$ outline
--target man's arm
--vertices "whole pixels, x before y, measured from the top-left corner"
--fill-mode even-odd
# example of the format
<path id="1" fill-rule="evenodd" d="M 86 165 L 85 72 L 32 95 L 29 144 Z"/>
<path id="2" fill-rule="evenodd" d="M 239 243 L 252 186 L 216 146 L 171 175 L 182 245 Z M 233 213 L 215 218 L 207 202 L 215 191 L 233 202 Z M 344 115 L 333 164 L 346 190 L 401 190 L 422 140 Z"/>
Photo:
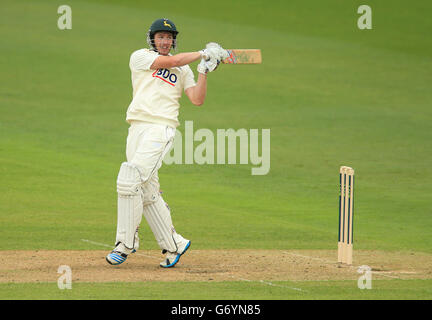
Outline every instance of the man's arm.
<path id="1" fill-rule="evenodd" d="M 193 62 L 197 60 L 201 59 L 201 53 L 199 52 L 189 52 L 185 53 L 181 53 L 171 56 L 160 56 L 156 58 L 150 68 L 150 69 L 157 70 L 155 69 L 165 68 L 169 69 L 170 68 L 183 66 Z"/>
<path id="2" fill-rule="evenodd" d="M 204 57 L 206 61 L 211 60 L 216 60 L 220 61 L 228 55 L 227 51 L 215 43 L 209 43 L 212 45 L 198 52 L 191 52 L 181 53 L 171 56 L 160 56 L 156 58 L 150 68 L 154 70 L 162 68 L 170 68 L 183 66 L 191 63 L 200 59 Z"/>
<path id="3" fill-rule="evenodd" d="M 199 106 L 203 104 L 205 100 L 207 88 L 207 76 L 206 74 L 198 73 L 198 80 L 196 85 L 185 90 L 185 94 L 186 94 L 193 105 Z"/>

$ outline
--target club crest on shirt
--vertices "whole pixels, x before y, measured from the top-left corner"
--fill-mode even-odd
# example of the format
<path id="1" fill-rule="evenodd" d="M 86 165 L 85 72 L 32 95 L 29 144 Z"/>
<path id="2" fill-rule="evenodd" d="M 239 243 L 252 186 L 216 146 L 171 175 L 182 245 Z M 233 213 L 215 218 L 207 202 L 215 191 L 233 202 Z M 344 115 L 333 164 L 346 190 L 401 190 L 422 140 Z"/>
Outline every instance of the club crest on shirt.
<path id="1" fill-rule="evenodd" d="M 158 69 L 151 75 L 154 77 L 158 78 L 167 83 L 173 86 L 175 86 L 176 83 L 178 79 L 177 75 L 175 73 L 171 73 L 169 69 Z"/>

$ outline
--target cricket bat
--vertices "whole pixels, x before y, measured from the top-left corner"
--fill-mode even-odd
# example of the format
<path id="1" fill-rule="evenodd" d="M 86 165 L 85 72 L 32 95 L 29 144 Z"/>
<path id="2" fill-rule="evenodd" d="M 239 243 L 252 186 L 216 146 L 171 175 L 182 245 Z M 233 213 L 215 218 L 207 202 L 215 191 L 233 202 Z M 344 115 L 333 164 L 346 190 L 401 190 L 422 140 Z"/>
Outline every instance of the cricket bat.
<path id="1" fill-rule="evenodd" d="M 227 64 L 259 64 L 262 62 L 261 51 L 260 49 L 227 49 L 229 56 L 228 58 L 222 61 L 222 63 Z"/>

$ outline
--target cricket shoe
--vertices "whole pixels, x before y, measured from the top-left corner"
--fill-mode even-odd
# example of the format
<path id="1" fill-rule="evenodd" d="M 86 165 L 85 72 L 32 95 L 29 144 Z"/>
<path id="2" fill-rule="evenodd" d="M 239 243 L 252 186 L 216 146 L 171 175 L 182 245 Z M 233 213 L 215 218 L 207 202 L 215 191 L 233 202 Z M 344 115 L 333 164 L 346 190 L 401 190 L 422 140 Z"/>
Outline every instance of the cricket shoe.
<path id="1" fill-rule="evenodd" d="M 180 258 L 189 248 L 191 244 L 191 241 L 185 239 L 186 241 L 182 247 L 181 249 L 174 253 L 163 250 L 162 253 L 166 253 L 166 255 L 165 260 L 160 263 L 160 266 L 164 268 L 168 268 L 173 267 L 178 263 Z"/>
<path id="2" fill-rule="evenodd" d="M 114 265 L 118 265 L 124 262 L 127 258 L 127 254 L 119 252 L 120 251 L 112 251 L 111 253 L 106 256 L 106 260 L 109 264 Z"/>
<path id="3" fill-rule="evenodd" d="M 122 243 L 119 243 L 113 251 L 106 256 L 106 260 L 109 264 L 114 265 L 118 265 L 123 263 L 127 258 L 130 253 L 133 253 L 137 251 L 135 249 L 131 250 L 126 249 L 123 245 Z"/>

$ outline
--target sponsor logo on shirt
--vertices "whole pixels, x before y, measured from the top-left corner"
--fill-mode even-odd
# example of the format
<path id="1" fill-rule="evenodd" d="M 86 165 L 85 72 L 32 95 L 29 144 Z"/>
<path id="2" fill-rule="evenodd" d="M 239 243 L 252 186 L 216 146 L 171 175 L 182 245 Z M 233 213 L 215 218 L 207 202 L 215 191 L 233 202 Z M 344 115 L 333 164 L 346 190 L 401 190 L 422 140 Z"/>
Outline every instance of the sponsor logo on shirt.
<path id="1" fill-rule="evenodd" d="M 171 73 L 169 69 L 158 69 L 151 75 L 154 77 L 158 78 L 167 83 L 173 86 L 175 86 L 176 83 L 178 79 L 177 75 L 175 73 Z"/>

